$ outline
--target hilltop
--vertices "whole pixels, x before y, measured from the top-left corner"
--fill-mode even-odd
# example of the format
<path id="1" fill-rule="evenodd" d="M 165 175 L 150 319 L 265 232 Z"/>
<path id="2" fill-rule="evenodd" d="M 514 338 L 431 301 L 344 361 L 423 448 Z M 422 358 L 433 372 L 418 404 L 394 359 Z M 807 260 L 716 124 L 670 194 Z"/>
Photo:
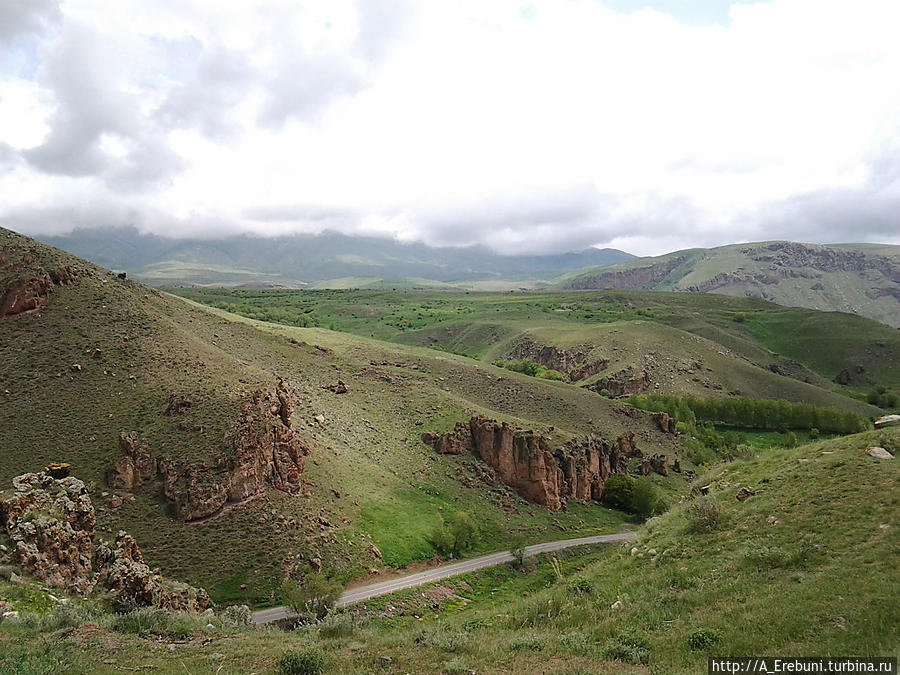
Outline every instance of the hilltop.
<path id="1" fill-rule="evenodd" d="M 689 249 L 651 258 L 644 258 L 598 269 L 580 271 L 560 281 L 557 288 L 570 290 L 617 289 L 636 289 L 718 294 L 762 299 L 786 306 L 804 307 L 817 310 L 854 313 L 900 328 L 900 246 L 870 244 L 818 245 L 789 242 L 763 242 L 751 244 L 740 244 L 708 249 Z"/>

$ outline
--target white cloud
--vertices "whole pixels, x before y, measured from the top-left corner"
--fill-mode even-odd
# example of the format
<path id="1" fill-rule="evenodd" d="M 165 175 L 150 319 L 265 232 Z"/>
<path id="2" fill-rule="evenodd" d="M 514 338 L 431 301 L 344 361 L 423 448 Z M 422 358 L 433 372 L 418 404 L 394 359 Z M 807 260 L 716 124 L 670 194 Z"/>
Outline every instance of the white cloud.
<path id="1" fill-rule="evenodd" d="M 59 226 L 60 213 L 100 211 L 156 231 L 182 236 L 223 228 L 266 233 L 327 228 L 384 233 L 441 244 L 484 243 L 505 250 L 559 250 L 596 243 L 646 253 L 746 239 L 899 240 L 898 182 L 900 178 L 900 48 L 893 29 L 900 21 L 900 6 L 893 0 L 788 0 L 732 5 L 728 24 L 690 22 L 654 9 L 618 12 L 597 1 L 415 3 L 365 0 L 302 4 L 284 0 L 223 6 L 212 1 L 74 0 L 17 17 L 17 37 L 7 49 L 21 61 L 16 75 L 0 82 L 0 143 L 19 151 L 20 160 L 0 152 L 0 221 L 31 233 Z M 47 204 L 54 204 L 54 223 L 46 222 Z"/>

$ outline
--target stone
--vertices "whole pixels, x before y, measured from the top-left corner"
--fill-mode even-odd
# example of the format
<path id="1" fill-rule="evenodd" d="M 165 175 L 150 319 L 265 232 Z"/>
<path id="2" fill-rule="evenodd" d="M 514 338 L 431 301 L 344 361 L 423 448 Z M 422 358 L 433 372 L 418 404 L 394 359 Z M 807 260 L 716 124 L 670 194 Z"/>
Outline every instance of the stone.
<path id="1" fill-rule="evenodd" d="M 875 447 L 868 447 L 865 453 L 876 459 L 891 460 L 895 457 L 885 449 L 881 447 L 873 446 Z"/>
<path id="2" fill-rule="evenodd" d="M 96 533 L 94 509 L 84 483 L 73 476 L 58 479 L 45 472 L 17 476 L 13 481 L 15 492 L 0 492 L 0 519 L 15 547 L 16 563 L 28 574 L 50 587 L 62 588 L 79 595 L 86 595 L 97 587 L 110 591 L 111 601 L 119 607 L 156 605 L 170 609 L 193 611 L 209 606 L 209 599 L 204 590 L 165 580 L 145 564 L 136 542 L 124 532 L 120 532 L 112 546 L 100 540 Z"/>
<path id="3" fill-rule="evenodd" d="M 382 656 L 378 658 L 379 665 L 383 666 L 388 666 L 393 663 L 392 657 L 388 656 Z"/>
<path id="4" fill-rule="evenodd" d="M 19 613 L 16 611 L 7 611 L 2 614 L 3 621 L 7 621 L 10 623 L 17 623 L 19 620 Z"/>
<path id="5" fill-rule="evenodd" d="M 611 607 L 612 610 L 618 610 L 622 608 L 623 604 L 622 600 L 618 600 L 612 604 Z"/>
<path id="6" fill-rule="evenodd" d="M 894 414 L 878 417 L 874 422 L 874 427 L 877 429 L 894 426 L 900 426 L 900 415 Z"/>
<path id="7" fill-rule="evenodd" d="M 318 423 L 320 424 L 324 424 L 325 420 L 325 416 L 321 414 L 318 414 L 314 416 L 314 420 Z"/>
<path id="8" fill-rule="evenodd" d="M 773 515 L 771 515 L 767 517 L 766 522 L 768 525 L 776 525 L 780 524 L 780 521 Z"/>
<path id="9" fill-rule="evenodd" d="M 630 551 L 630 554 L 632 557 L 637 555 L 638 551 L 638 548 L 636 547 L 632 547 Z"/>
<path id="10" fill-rule="evenodd" d="M 759 493 L 758 490 L 755 490 L 746 486 L 740 489 L 736 495 L 736 498 L 739 502 L 743 502 Z"/>

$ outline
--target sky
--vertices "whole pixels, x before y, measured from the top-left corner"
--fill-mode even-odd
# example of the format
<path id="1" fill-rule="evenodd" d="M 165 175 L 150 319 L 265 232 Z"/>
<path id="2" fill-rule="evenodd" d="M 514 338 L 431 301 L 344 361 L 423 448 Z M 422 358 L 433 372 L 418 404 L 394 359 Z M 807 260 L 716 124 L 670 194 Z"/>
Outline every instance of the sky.
<path id="1" fill-rule="evenodd" d="M 218 0 L 0 0 L 0 225 L 27 234 L 60 234 L 82 227 L 134 226 L 142 231 L 178 237 L 332 231 L 392 237 L 442 246 L 484 244 L 504 253 L 553 253 L 596 245 L 651 256 L 689 247 L 778 239 L 819 243 L 864 242 L 900 243 L 900 3 L 895 0 L 772 0 L 764 3 L 717 0 L 446 0 L 352 0 L 225 2 Z"/>

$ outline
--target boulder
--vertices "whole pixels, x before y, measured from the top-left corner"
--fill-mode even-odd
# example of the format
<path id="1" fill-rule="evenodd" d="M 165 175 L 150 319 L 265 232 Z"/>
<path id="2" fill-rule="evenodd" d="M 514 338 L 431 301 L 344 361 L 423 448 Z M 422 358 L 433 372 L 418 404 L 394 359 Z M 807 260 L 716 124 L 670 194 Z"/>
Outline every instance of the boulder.
<path id="1" fill-rule="evenodd" d="M 654 418 L 662 431 L 669 434 L 675 434 L 677 430 L 676 427 L 677 423 L 675 419 L 670 417 L 667 413 L 663 412 L 654 414 Z"/>
<path id="2" fill-rule="evenodd" d="M 204 590 L 165 580 L 145 564 L 136 542 L 124 532 L 120 532 L 113 547 L 97 538 L 94 509 L 83 482 L 73 477 L 56 478 L 45 472 L 17 476 L 13 481 L 14 491 L 0 491 L 0 522 L 15 545 L 16 562 L 25 572 L 47 585 L 82 595 L 98 590 L 108 592 L 118 609 L 154 605 L 169 609 L 196 610 L 209 606 L 209 599 Z"/>
<path id="3" fill-rule="evenodd" d="M 879 429 L 894 426 L 900 426 L 900 415 L 894 414 L 887 415 L 877 418 L 874 422 L 874 428 Z"/>
<path id="4" fill-rule="evenodd" d="M 875 446 L 867 448 L 866 453 L 870 456 L 877 459 L 890 460 L 894 459 L 894 456 L 884 448 Z"/>

